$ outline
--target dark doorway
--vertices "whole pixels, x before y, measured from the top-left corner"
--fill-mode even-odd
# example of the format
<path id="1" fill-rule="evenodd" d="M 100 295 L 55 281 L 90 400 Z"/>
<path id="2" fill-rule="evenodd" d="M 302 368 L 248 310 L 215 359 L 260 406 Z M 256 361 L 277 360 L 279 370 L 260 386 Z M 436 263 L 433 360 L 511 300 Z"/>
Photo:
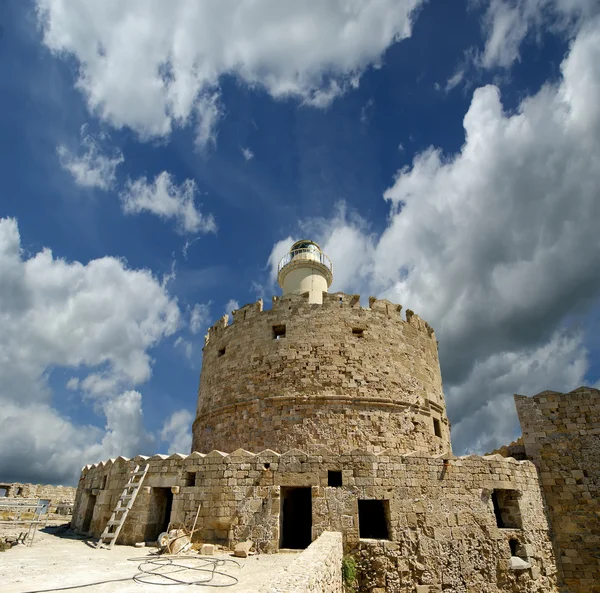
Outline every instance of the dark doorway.
<path id="1" fill-rule="evenodd" d="M 312 500 L 310 487 L 281 487 L 281 535 L 280 548 L 297 549 L 305 549 L 312 542 Z"/>
<path id="2" fill-rule="evenodd" d="M 170 488 L 152 488 L 152 496 L 149 507 L 149 520 L 146 527 L 145 536 L 145 541 L 155 541 L 161 533 L 166 532 L 169 526 L 173 501 L 173 495 Z"/>
<path id="3" fill-rule="evenodd" d="M 386 500 L 358 500 L 359 528 L 359 537 L 371 539 L 389 539 L 388 519 L 389 515 L 389 502 Z"/>
<path id="4" fill-rule="evenodd" d="M 90 532 L 91 523 L 96 502 L 96 496 L 90 493 L 88 496 L 83 523 L 81 531 L 84 533 Z"/>

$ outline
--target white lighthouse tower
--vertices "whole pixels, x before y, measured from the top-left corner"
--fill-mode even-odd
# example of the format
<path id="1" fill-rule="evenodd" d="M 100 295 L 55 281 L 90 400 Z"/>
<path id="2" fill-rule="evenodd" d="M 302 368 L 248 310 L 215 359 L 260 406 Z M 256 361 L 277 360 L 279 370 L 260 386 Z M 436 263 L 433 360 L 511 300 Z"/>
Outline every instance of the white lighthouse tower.
<path id="1" fill-rule="evenodd" d="M 293 244 L 290 250 L 280 261 L 278 265 L 278 282 L 285 295 L 292 293 L 309 293 L 309 303 L 322 304 L 323 300 L 322 293 L 327 291 L 332 282 L 333 277 L 332 264 L 328 257 L 322 252 L 318 244 L 308 240 L 302 240 Z"/>

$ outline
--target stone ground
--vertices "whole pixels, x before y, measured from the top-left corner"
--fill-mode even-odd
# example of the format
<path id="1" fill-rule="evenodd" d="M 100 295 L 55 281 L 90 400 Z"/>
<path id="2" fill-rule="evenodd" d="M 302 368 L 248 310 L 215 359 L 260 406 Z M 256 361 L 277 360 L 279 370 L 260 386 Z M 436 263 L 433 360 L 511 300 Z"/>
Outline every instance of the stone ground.
<path id="1" fill-rule="evenodd" d="M 116 546 L 111 550 L 93 548 L 91 541 L 56 534 L 56 529 L 50 526 L 45 530 L 37 533 L 32 548 L 20 545 L 0 554 L 0 580 L 2 593 L 37 593 L 65 588 L 74 591 L 80 590 L 86 593 L 126 593 L 153 591 L 157 593 L 170 581 L 164 577 L 152 575 L 144 575 L 145 584 L 132 581 L 133 576 L 141 572 L 140 568 L 166 574 L 189 583 L 211 579 L 212 562 L 201 556 L 181 556 L 170 560 L 188 567 L 205 568 L 210 572 L 204 572 L 173 566 L 148 564 L 152 560 L 167 564 L 169 559 L 163 556 L 156 556 L 157 548 L 137 548 L 129 546 Z M 276 572 L 285 569 L 298 555 L 294 552 L 269 555 L 259 555 L 234 559 L 229 553 L 220 552 L 211 558 L 221 561 L 215 570 L 230 576 L 214 575 L 209 585 L 196 585 L 189 584 L 173 587 L 173 593 L 220 591 L 235 593 L 256 593 L 260 586 L 269 583 Z M 115 579 L 126 579 L 115 582 L 109 582 L 78 589 L 77 586 Z M 1 528 L 0 535 L 7 530 Z M 239 580 L 235 585 L 233 577 Z"/>

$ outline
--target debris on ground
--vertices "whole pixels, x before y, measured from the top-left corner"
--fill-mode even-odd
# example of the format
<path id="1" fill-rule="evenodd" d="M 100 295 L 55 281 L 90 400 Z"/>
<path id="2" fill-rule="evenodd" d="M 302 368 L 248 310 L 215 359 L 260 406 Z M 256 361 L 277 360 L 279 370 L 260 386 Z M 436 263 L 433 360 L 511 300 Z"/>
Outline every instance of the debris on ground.
<path id="1" fill-rule="evenodd" d="M 184 529 L 173 529 L 168 532 L 160 533 L 157 543 L 161 553 L 176 554 L 187 551 L 191 546 L 191 542 L 189 537 Z"/>
<path id="2" fill-rule="evenodd" d="M 247 540 L 248 541 L 241 542 L 236 545 L 234 551 L 234 556 L 243 558 L 247 558 L 253 545 L 253 541 Z"/>

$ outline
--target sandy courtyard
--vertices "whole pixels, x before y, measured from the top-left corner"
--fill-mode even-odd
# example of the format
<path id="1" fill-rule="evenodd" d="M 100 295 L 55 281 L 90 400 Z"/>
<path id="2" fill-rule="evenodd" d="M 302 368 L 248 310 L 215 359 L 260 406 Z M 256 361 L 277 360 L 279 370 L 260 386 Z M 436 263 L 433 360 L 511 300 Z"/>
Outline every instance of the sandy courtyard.
<path id="1" fill-rule="evenodd" d="M 160 591 L 166 585 L 173 584 L 175 579 L 190 583 L 202 581 L 203 585 L 184 584 L 170 588 L 173 592 L 229 591 L 233 593 L 256 593 L 260 587 L 271 581 L 275 573 L 285 569 L 296 557 L 297 553 L 283 553 L 271 555 L 257 555 L 244 559 L 234 558 L 227 553 L 220 553 L 211 558 L 200 556 L 165 557 L 156 555 L 156 548 L 136 548 L 128 546 L 116 546 L 111 550 L 94 548 L 88 541 L 55 535 L 50 527 L 44 532 L 37 532 L 33 547 L 17 546 L 0 554 L 0 580 L 2 593 L 30 593 L 57 590 L 78 590 L 101 593 L 117 592 L 121 593 L 149 591 Z M 86 587 L 81 590 L 77 587 L 102 581 L 113 581 Z M 142 582 L 136 582 L 132 579 L 136 574 Z"/>

